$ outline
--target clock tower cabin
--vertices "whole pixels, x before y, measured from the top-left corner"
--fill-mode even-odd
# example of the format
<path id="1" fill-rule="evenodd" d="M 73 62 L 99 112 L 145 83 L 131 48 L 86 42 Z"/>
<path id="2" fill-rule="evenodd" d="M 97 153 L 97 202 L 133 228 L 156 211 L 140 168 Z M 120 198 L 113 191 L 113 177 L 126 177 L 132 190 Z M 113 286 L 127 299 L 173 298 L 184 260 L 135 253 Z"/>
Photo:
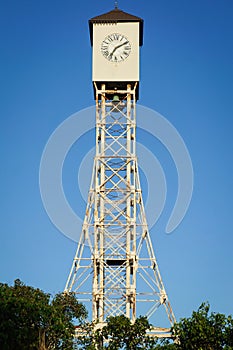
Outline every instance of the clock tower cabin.
<path id="1" fill-rule="evenodd" d="M 92 56 L 92 80 L 97 88 L 101 88 L 102 84 L 105 84 L 106 90 L 126 90 L 129 83 L 132 88 L 136 85 L 136 97 L 138 100 L 139 80 L 139 50 L 143 42 L 143 20 L 140 18 L 124 12 L 117 8 L 115 9 L 111 11 L 93 18 L 89 20 L 91 45 L 93 49 Z"/>

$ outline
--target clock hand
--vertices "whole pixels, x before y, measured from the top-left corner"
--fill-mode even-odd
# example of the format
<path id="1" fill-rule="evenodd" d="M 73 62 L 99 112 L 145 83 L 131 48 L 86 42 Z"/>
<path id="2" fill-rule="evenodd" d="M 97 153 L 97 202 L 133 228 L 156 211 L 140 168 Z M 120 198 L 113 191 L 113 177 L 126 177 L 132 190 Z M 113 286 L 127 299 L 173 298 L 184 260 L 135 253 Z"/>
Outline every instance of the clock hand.
<path id="1" fill-rule="evenodd" d="M 128 43 L 128 41 L 126 41 L 126 42 L 121 44 L 117 46 L 116 46 L 115 50 Z"/>
<path id="2" fill-rule="evenodd" d="M 123 43 L 118 45 L 115 47 L 110 55 L 111 59 L 113 54 L 118 48 L 119 48 L 124 45 L 128 43 L 128 41 L 127 41 Z"/>

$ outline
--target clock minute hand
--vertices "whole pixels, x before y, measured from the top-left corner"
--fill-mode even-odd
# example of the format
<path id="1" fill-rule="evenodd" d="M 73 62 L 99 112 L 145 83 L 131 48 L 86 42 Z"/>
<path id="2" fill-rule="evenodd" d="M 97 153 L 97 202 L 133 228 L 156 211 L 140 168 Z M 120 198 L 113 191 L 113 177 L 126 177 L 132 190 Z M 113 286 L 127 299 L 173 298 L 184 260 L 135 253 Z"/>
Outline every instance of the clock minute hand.
<path id="1" fill-rule="evenodd" d="M 118 45 L 115 47 L 110 55 L 112 58 L 113 53 L 119 48 L 124 45 L 128 43 L 128 41 L 127 41 L 123 43 Z"/>
<path id="2" fill-rule="evenodd" d="M 119 46 L 116 46 L 115 50 L 128 43 L 128 41 L 127 41 L 123 43 L 118 45 Z"/>

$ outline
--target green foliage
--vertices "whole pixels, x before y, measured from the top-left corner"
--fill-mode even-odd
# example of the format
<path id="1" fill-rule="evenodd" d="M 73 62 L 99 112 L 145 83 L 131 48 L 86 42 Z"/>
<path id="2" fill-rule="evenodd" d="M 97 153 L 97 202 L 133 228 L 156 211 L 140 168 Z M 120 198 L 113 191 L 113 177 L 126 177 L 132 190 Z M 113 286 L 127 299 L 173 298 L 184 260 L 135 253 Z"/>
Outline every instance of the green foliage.
<path id="1" fill-rule="evenodd" d="M 226 317 L 225 315 L 217 313 L 210 313 L 210 308 L 209 304 L 204 303 L 199 307 L 198 311 L 193 312 L 191 318 L 184 318 L 178 323 L 174 326 L 173 331 L 173 335 L 179 340 L 179 344 L 176 346 L 178 350 L 233 350 L 233 321 L 231 317 Z"/>
<path id="2" fill-rule="evenodd" d="M 91 325 L 87 332 L 85 337 L 80 338 L 79 346 L 78 349 L 89 350 L 95 350 L 97 345 L 98 350 L 108 349 L 109 350 L 141 350 L 145 349 L 149 350 L 153 350 L 157 340 L 150 337 L 145 332 L 150 329 L 150 325 L 146 317 L 139 317 L 133 325 L 128 318 L 123 315 L 120 316 L 110 317 L 107 320 L 107 325 L 102 328 L 104 329 L 98 329 L 94 331 L 95 325 Z"/>
<path id="3" fill-rule="evenodd" d="M 37 289 L 24 285 L 20 280 L 16 280 L 13 288 L 5 284 L 0 284 L 0 350 L 32 350 L 37 349 L 41 350 L 58 349 L 64 349 L 69 350 L 73 349 L 74 319 L 81 323 L 87 315 L 86 311 L 83 305 L 79 304 L 73 294 L 58 294 L 52 299 L 50 295 L 45 293 L 39 289 Z"/>
<path id="4" fill-rule="evenodd" d="M 209 304 L 203 303 L 198 310 L 193 312 L 191 318 L 184 318 L 172 328 L 172 334 L 175 342 L 168 340 L 159 341 L 148 336 L 147 332 L 151 326 L 146 317 L 139 317 L 133 325 L 128 318 L 124 316 L 109 317 L 106 324 L 102 329 L 98 329 L 97 324 L 84 322 L 87 316 L 86 308 L 79 303 L 73 294 L 57 294 L 54 298 L 40 290 L 24 285 L 20 280 L 16 280 L 13 287 L 0 283 L 0 350 L 73 350 L 75 345 L 78 350 L 130 350 L 233 350 L 233 317 L 211 312 Z M 74 336 L 75 328 L 74 323 L 82 333 L 74 343 Z"/>
<path id="5" fill-rule="evenodd" d="M 130 320 L 126 317 L 122 315 L 121 316 L 111 317 L 107 320 L 107 325 L 103 329 L 102 334 L 104 342 L 108 341 L 107 349 L 111 350 L 122 349 L 128 350 L 145 349 L 152 349 L 155 340 L 151 338 L 146 335 L 146 331 L 150 329 L 150 325 L 146 317 L 140 317 L 136 320 L 134 324 L 131 324 Z"/>
<path id="6" fill-rule="evenodd" d="M 106 349 L 111 350 L 174 350 L 233 350 L 233 320 L 231 316 L 226 317 L 225 315 L 218 313 L 210 313 L 210 305 L 205 303 L 200 306 L 198 310 L 193 312 L 191 318 L 184 318 L 172 328 L 172 333 L 174 341 L 167 339 L 161 341 L 152 339 L 147 336 L 146 331 L 150 329 L 150 325 L 145 317 L 141 317 L 136 320 L 135 324 L 131 324 L 129 319 L 124 316 L 110 317 L 107 321 L 107 325 L 101 330 L 94 330 L 96 325 L 90 324 L 88 330 L 86 327 L 86 334 L 79 343 L 78 349 L 89 350 L 102 350 Z"/>
<path id="7" fill-rule="evenodd" d="M 173 344 L 173 340 L 163 339 L 158 343 L 160 344 L 157 344 L 153 350 L 177 350 L 177 346 L 174 342 Z"/>

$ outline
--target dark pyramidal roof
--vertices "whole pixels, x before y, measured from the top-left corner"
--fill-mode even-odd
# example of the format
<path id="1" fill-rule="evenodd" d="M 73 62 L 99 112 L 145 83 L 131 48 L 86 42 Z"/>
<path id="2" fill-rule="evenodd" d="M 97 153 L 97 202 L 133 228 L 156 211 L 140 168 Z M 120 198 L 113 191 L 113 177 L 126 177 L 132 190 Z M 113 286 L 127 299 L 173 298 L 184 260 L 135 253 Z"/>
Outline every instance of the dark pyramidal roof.
<path id="1" fill-rule="evenodd" d="M 140 47 L 143 43 L 143 21 L 144 20 L 139 17 L 129 14 L 117 8 L 113 10 L 98 16 L 94 17 L 89 20 L 90 33 L 91 45 L 93 45 L 93 24 L 96 23 L 108 23 L 129 22 L 139 22 L 140 26 Z"/>

